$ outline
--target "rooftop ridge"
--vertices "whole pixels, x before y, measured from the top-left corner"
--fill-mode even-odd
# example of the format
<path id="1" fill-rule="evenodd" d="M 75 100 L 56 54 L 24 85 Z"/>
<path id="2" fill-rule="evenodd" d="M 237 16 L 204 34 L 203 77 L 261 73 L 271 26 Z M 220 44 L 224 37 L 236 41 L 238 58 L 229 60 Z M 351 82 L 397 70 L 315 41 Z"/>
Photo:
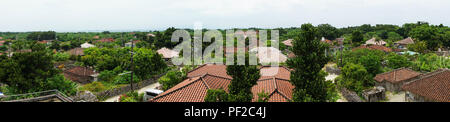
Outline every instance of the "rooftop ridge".
<path id="1" fill-rule="evenodd" d="M 439 69 L 433 72 L 431 72 L 427 74 L 421 75 L 423 76 L 417 79 L 415 79 L 409 82 L 404 85 L 405 86 L 409 85 L 419 80 L 420 80 L 431 77 L 432 76 L 442 73 L 448 71 L 450 71 L 449 69 L 445 68 L 443 69 Z"/>
<path id="2" fill-rule="evenodd" d="M 159 96 L 157 96 L 151 99 L 151 101 L 156 100 L 163 97 L 168 95 L 174 92 L 182 89 L 202 79 L 201 78 L 199 75 L 199 78 L 193 81 L 192 81 L 189 83 L 180 87 L 181 88 L 178 88 L 167 93 Z M 191 79 L 190 77 L 189 79 Z"/>

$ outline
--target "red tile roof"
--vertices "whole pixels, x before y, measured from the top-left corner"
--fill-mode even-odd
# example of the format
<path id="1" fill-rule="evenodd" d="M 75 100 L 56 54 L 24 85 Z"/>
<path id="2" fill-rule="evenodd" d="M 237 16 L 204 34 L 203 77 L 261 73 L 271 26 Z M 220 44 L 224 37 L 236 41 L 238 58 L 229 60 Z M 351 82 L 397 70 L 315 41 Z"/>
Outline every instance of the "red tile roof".
<path id="1" fill-rule="evenodd" d="M 286 40 L 282 42 L 284 45 L 292 47 L 293 46 L 292 43 L 293 39 L 290 39 Z"/>
<path id="2" fill-rule="evenodd" d="M 83 80 L 86 80 L 86 78 L 91 76 L 92 75 L 96 74 L 93 69 L 85 67 L 77 66 L 75 66 L 70 69 L 66 70 L 63 72 L 65 77 L 73 81 L 83 83 L 87 83 Z"/>
<path id="3" fill-rule="evenodd" d="M 157 51 L 158 54 L 162 55 L 162 59 L 163 58 L 169 59 L 168 58 L 178 57 L 179 52 L 169 49 L 165 47 L 162 48 L 158 50 Z"/>
<path id="4" fill-rule="evenodd" d="M 441 69 L 434 72 L 429 73 L 419 79 L 410 82 L 401 87 L 405 90 L 424 97 L 427 99 L 432 100 L 438 102 L 450 102 L 450 70 L 448 69 Z"/>
<path id="5" fill-rule="evenodd" d="M 149 101 L 156 102 L 204 102 L 204 98 L 208 89 L 223 89 L 228 92 L 228 86 L 231 82 L 232 78 L 226 74 L 226 65 L 221 65 L 205 64 L 189 72 L 188 73 L 188 79 L 187 79 L 161 94 Z M 292 91 L 294 87 L 289 81 L 290 73 L 288 68 L 284 67 L 279 67 L 278 69 L 271 67 L 265 66 L 261 68 L 261 73 L 262 77 L 258 80 L 257 85 L 252 87 L 252 91 L 254 96 L 253 101 L 257 101 L 258 93 L 264 91 L 269 94 L 269 102 L 286 102 L 292 100 Z"/>
<path id="6" fill-rule="evenodd" d="M 395 42 L 397 44 L 405 44 L 403 45 L 413 44 L 414 42 L 412 38 L 411 37 L 407 37 L 409 38 L 406 38 L 402 40 Z"/>
<path id="7" fill-rule="evenodd" d="M 103 38 L 105 39 L 97 40 L 97 42 L 112 42 L 116 41 L 112 38 Z"/>
<path id="8" fill-rule="evenodd" d="M 0 41 L 0 46 L 3 46 L 6 41 Z"/>
<path id="9" fill-rule="evenodd" d="M 70 53 L 69 54 L 78 56 L 79 55 L 84 55 L 84 51 L 83 53 L 84 49 L 82 48 L 77 47 L 77 48 L 72 49 L 66 52 Z"/>
<path id="10" fill-rule="evenodd" d="M 352 49 L 353 51 L 357 49 L 361 49 L 364 48 L 374 50 L 378 50 L 386 52 L 391 52 L 394 50 L 392 49 L 384 46 L 378 45 L 362 45 L 358 47 Z"/>
<path id="11" fill-rule="evenodd" d="M 418 72 L 416 72 L 408 68 L 400 68 L 389 72 L 378 74 L 374 77 L 374 80 L 378 81 L 376 82 L 381 82 L 385 81 L 393 83 L 397 83 L 415 78 L 420 75 L 422 74 Z"/>

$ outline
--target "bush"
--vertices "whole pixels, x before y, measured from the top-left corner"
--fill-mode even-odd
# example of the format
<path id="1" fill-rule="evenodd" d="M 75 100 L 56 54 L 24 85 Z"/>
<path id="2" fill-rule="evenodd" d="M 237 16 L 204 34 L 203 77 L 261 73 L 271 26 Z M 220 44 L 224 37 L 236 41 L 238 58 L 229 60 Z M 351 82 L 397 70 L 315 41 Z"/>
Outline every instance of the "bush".
<path id="1" fill-rule="evenodd" d="M 68 53 L 63 52 L 60 52 L 53 54 L 53 57 L 55 61 L 65 61 L 69 60 L 70 56 L 70 54 Z"/>
<path id="2" fill-rule="evenodd" d="M 162 84 L 162 89 L 165 91 L 171 88 L 179 83 L 183 81 L 183 80 L 186 76 L 185 74 L 177 70 L 172 70 L 168 72 L 157 81 L 161 84 Z"/>
<path id="3" fill-rule="evenodd" d="M 103 70 L 105 71 L 100 72 L 99 77 L 98 75 L 99 80 L 108 82 L 112 82 L 115 78 L 116 74 L 117 76 L 116 72 L 108 70 Z"/>
<path id="4" fill-rule="evenodd" d="M 131 73 L 128 72 L 130 71 L 124 71 L 126 72 L 122 73 L 115 77 L 114 82 L 114 83 L 119 84 L 129 84 L 131 79 Z M 133 78 L 133 83 L 137 83 L 141 81 L 140 80 L 134 73 Z"/>
<path id="5" fill-rule="evenodd" d="M 56 89 L 61 92 L 67 95 L 72 96 L 70 95 L 75 95 L 77 91 L 77 84 L 69 80 L 65 79 L 65 77 L 63 75 L 59 74 L 57 75 L 56 75 L 51 78 L 47 79 L 48 85 L 45 86 L 47 86 L 49 90 Z"/>
<path id="6" fill-rule="evenodd" d="M 100 82 L 95 81 L 93 82 L 85 85 L 80 89 L 83 90 L 94 92 L 98 92 L 106 90 L 106 87 L 102 84 L 104 83 Z"/>
<path id="7" fill-rule="evenodd" d="M 120 102 L 141 102 L 143 101 L 143 97 L 144 93 L 138 94 L 138 92 L 134 91 L 130 91 L 132 92 L 129 92 L 120 96 L 119 101 Z"/>

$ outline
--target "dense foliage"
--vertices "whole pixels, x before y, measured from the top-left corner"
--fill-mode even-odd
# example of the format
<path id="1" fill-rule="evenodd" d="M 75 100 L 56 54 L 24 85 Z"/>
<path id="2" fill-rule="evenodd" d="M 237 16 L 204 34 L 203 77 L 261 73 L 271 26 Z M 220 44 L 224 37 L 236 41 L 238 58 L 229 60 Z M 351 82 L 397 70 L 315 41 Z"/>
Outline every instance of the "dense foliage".
<path id="1" fill-rule="evenodd" d="M 288 66 L 294 70 L 291 72 L 290 81 L 295 87 L 293 95 L 293 100 L 299 102 L 311 101 L 323 102 L 327 101 L 327 91 L 325 83 L 325 75 L 320 71 L 329 60 L 324 51 L 328 48 L 325 44 L 321 43 L 317 37 L 317 28 L 316 28 L 310 24 L 302 24 L 300 34 L 294 38 L 292 52 L 297 56 L 294 58 L 290 58 L 287 62 Z"/>

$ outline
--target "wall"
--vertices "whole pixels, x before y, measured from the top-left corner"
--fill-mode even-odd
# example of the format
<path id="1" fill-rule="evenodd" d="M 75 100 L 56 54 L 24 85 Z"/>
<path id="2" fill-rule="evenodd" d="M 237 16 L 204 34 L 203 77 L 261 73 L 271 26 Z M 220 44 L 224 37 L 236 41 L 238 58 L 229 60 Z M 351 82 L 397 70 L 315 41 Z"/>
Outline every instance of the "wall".
<path id="1" fill-rule="evenodd" d="M 127 85 L 122 87 L 111 89 L 112 90 L 107 90 L 102 92 L 94 93 L 99 99 L 104 98 L 109 98 L 115 96 L 124 94 L 130 91 L 131 91 L 131 85 Z M 157 82 L 160 77 L 166 74 L 164 73 L 162 74 L 161 74 L 152 78 L 145 80 L 142 81 L 138 83 L 134 83 L 133 86 L 133 90 L 137 90 L 152 84 Z"/>

